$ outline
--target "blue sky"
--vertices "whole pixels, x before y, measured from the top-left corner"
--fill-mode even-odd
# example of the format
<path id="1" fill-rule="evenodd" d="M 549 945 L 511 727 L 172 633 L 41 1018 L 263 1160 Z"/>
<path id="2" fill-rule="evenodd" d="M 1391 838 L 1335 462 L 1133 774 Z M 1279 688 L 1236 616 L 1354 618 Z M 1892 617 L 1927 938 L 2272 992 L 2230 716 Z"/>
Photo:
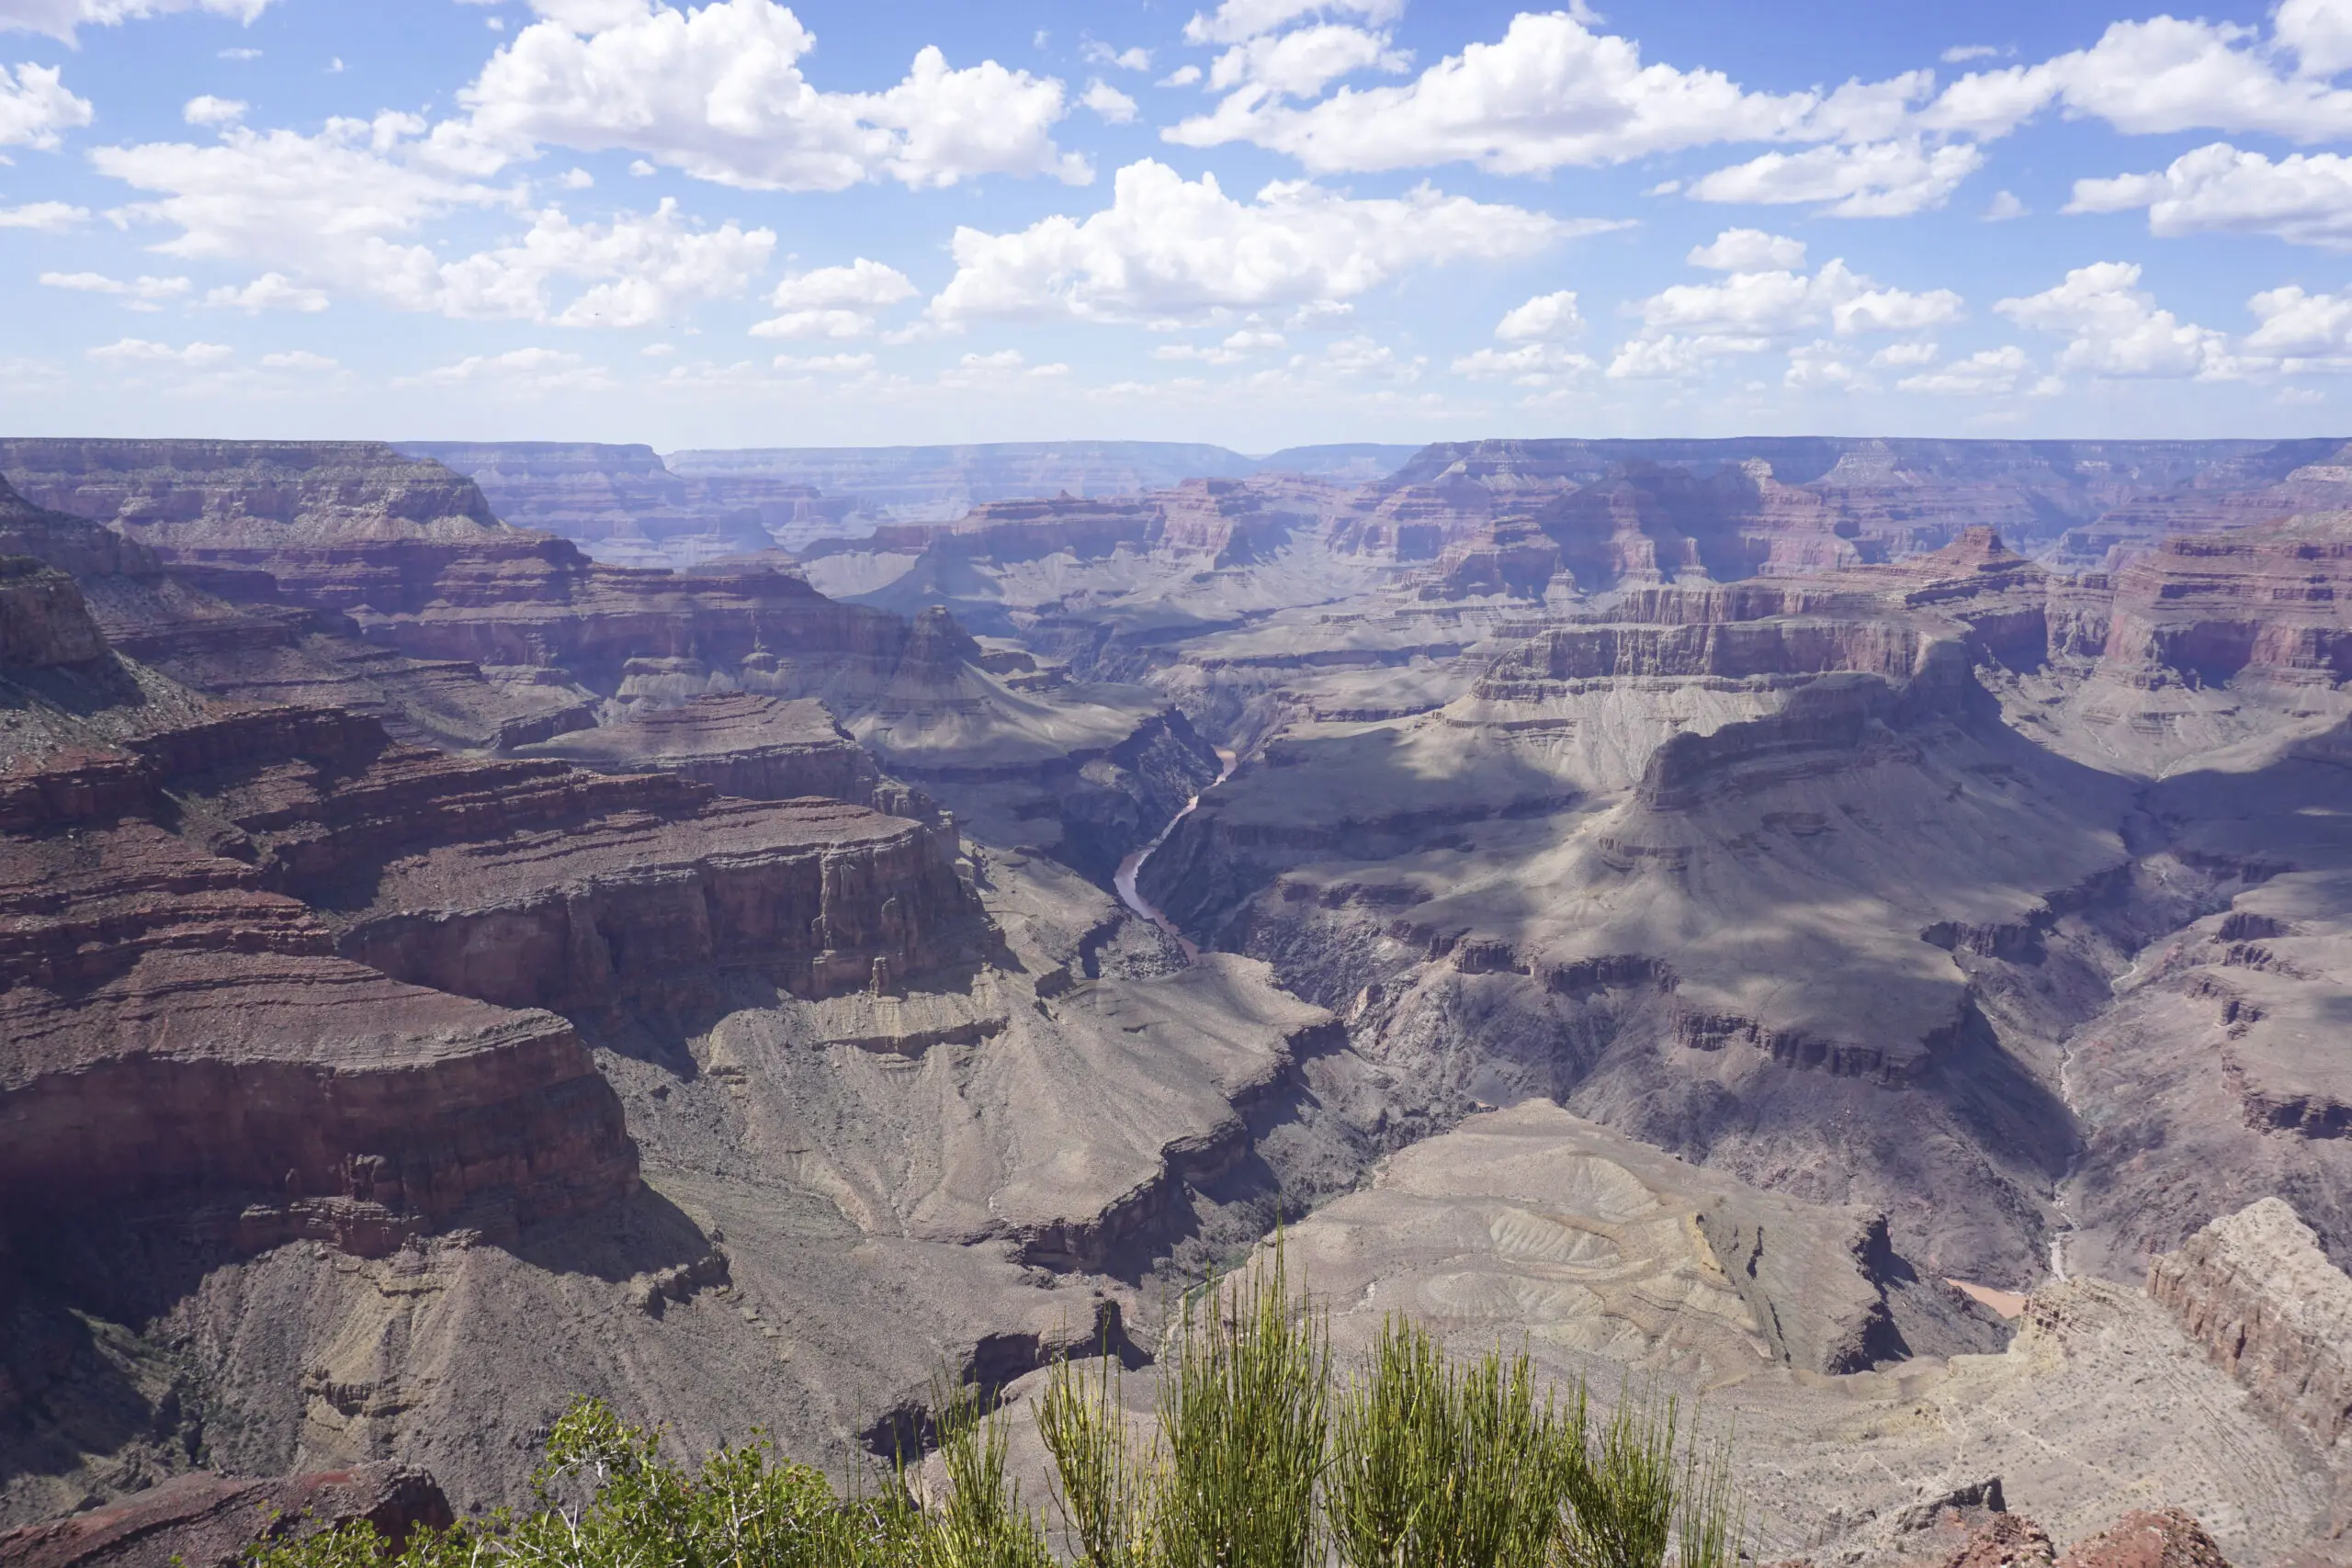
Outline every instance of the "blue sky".
<path id="1" fill-rule="evenodd" d="M 0 428 L 13 434 L 640 439 L 661 447 L 1115 437 L 1214 441 L 1252 452 L 1304 442 L 1520 435 L 1781 433 L 2288 436 L 2352 429 L 2352 0 L 2297 0 L 2182 13 L 2082 5 L 1634 4 L 1551 11 L 1427 0 L 963 5 L 579 0 L 0 0 Z"/>

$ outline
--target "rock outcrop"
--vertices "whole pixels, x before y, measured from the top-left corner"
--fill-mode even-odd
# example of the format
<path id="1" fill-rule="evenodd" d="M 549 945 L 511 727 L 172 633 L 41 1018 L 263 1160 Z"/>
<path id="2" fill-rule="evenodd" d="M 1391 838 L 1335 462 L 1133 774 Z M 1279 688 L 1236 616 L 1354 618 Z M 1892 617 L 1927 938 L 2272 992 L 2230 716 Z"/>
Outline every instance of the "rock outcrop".
<path id="1" fill-rule="evenodd" d="M 448 1502 L 430 1473 L 388 1463 L 270 1480 L 233 1477 L 201 1471 L 173 1478 L 122 1502 L 0 1534 L 0 1564 L 7 1568 L 232 1568 L 257 1543 L 296 1540 L 353 1523 L 366 1522 L 396 1551 L 418 1527 L 446 1530 L 456 1521 Z"/>
<path id="2" fill-rule="evenodd" d="M 2217 1219 L 2189 1238 L 2178 1251 L 2158 1257 L 2150 1266 L 2146 1290 L 2177 1316 L 2186 1331 L 2253 1391 L 2264 1404 L 2307 1430 L 2323 1445 L 2335 1444 L 2352 1428 L 2352 1280 L 2324 1258 L 2312 1230 L 2278 1198 L 2267 1198 L 2234 1214 Z"/>

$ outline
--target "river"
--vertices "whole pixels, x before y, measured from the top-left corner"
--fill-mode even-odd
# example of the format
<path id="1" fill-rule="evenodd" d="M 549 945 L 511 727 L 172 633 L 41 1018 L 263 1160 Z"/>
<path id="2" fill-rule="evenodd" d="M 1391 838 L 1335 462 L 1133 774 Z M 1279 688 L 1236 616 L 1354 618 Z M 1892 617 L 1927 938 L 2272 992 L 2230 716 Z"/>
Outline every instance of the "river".
<path id="1" fill-rule="evenodd" d="M 1124 904 L 1136 914 L 1158 926 L 1178 943 L 1189 961 L 1197 961 L 1201 951 L 1174 923 L 1138 892 L 1137 875 L 1145 861 L 1164 844 L 1181 824 L 1198 806 L 1205 791 L 1194 795 L 1149 843 L 1124 858 L 1114 873 L 1114 889 Z M 1220 748 L 1217 752 L 1221 767 L 1220 774 L 1206 789 L 1213 789 L 1229 779 L 1237 764 L 1237 753 Z"/>

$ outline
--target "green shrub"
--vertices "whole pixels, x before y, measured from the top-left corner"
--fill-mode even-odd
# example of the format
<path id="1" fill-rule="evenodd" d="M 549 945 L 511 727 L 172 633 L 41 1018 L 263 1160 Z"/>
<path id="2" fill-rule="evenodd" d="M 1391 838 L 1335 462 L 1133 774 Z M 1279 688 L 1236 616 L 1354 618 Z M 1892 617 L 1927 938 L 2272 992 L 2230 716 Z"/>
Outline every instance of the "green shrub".
<path id="1" fill-rule="evenodd" d="M 1531 1363 L 1524 1354 L 1508 1362 L 1495 1350 L 1464 1363 L 1451 1360 L 1422 1328 L 1393 1315 L 1339 1412 L 1326 1509 L 1340 1562 L 1347 1568 L 1519 1568 L 1544 1563 L 1561 1525 L 1561 1508 L 1574 1479 L 1586 1468 L 1584 1404 L 1580 1390 L 1564 1414 L 1548 1394 L 1538 1404 Z"/>
<path id="2" fill-rule="evenodd" d="M 1315 1499 L 1326 1460 L 1329 1359 L 1326 1318 L 1301 1294 L 1292 1297 L 1283 1253 L 1279 1246 L 1245 1273 L 1216 1280 L 1185 1305 L 1159 1388 L 1159 1437 L 1152 1520 L 1157 1553 L 1171 1568 L 1300 1568 L 1319 1558 Z"/>

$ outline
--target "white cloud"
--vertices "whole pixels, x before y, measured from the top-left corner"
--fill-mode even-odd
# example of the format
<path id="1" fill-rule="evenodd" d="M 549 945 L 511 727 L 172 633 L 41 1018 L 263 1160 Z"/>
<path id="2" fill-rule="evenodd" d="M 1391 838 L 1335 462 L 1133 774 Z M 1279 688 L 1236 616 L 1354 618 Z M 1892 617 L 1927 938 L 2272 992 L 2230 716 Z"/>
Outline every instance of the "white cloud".
<path id="1" fill-rule="evenodd" d="M 954 71 L 935 46 L 920 49 L 905 80 L 882 93 L 829 93 L 812 86 L 799 67 L 816 39 L 790 10 L 769 0 L 718 0 L 684 13 L 665 4 L 615 3 L 540 5 L 543 17 L 498 51 L 459 98 L 472 113 L 468 132 L 486 145 L 518 154 L 543 144 L 585 151 L 628 150 L 708 181 L 755 189 L 833 190 L 887 175 L 916 187 L 945 186 L 985 174 L 1050 175 L 1079 184 L 1091 177 L 1084 159 L 1056 148 L 1049 129 L 1067 113 L 1062 84 L 988 62 Z"/>
<path id="2" fill-rule="evenodd" d="M 1139 45 L 1119 51 L 1100 41 L 1090 40 L 1082 47 L 1081 55 L 1089 63 L 1141 73 L 1150 70 L 1152 60 L 1151 51 Z"/>
<path id="3" fill-rule="evenodd" d="M 1873 353 L 1870 362 L 1873 367 L 1897 368 L 1918 367 L 1932 364 L 1939 355 L 1939 345 L 1932 342 L 1917 341 L 1889 344 Z"/>
<path id="4" fill-rule="evenodd" d="M 124 21 L 162 14 L 198 9 L 252 24 L 266 7 L 270 0 L 7 0 L 0 6 L 0 31 L 19 30 L 40 32 L 67 42 L 74 41 L 76 28 L 83 25 L 118 25 Z"/>
<path id="5" fill-rule="evenodd" d="M 0 229 L 26 229 L 47 232 L 57 232 L 86 221 L 90 216 L 88 209 L 62 202 L 44 201 L 10 208 L 0 208 Z"/>
<path id="6" fill-rule="evenodd" d="M 159 310 L 162 303 L 187 294 L 192 287 L 191 280 L 184 276 L 144 276 L 130 280 L 118 279 L 98 273 L 86 271 L 74 273 L 43 272 L 38 278 L 42 286 L 74 291 L 100 294 L 119 299 L 130 309 L 140 310 Z"/>
<path id="7" fill-rule="evenodd" d="M 1079 101 L 1108 124 L 1131 124 L 1137 117 L 1140 107 L 1133 97 L 1098 79 L 1091 82 Z"/>
<path id="8" fill-rule="evenodd" d="M 1783 387 L 1795 390 L 1869 391 L 1876 389 L 1876 382 L 1849 361 L 1842 345 L 1825 340 L 1792 349 L 1782 380 Z"/>
<path id="9" fill-rule="evenodd" d="M 2077 371 L 2101 378 L 2194 378 L 2200 380 L 2234 379 L 2243 370 L 2222 333 L 2179 321 L 2170 311 L 2155 309 L 2154 296 L 2137 288 L 2142 269 L 2134 264 L 2107 262 L 2070 270 L 2063 283 L 2036 295 L 1997 300 L 1995 310 L 2024 327 L 2070 338 L 2056 366 L 2061 373 Z"/>
<path id="10" fill-rule="evenodd" d="M 207 292 L 205 302 L 209 307 L 239 309 L 254 315 L 268 310 L 286 310 L 312 314 L 329 309 L 330 299 L 325 290 L 297 285 L 281 273 L 268 272 L 242 287 L 220 286 Z"/>
<path id="11" fill-rule="evenodd" d="M 1983 215 L 1984 220 L 1990 222 L 2006 221 L 2029 215 L 2029 209 L 2020 198 L 2006 188 L 1995 194 Z"/>
<path id="12" fill-rule="evenodd" d="M 233 351 L 226 345 L 194 341 L 178 350 L 164 344 L 126 337 L 111 344 L 86 350 L 89 358 L 105 363 L 122 365 L 169 365 L 198 370 L 223 363 L 232 356 Z"/>
<path id="13" fill-rule="evenodd" d="M 2326 80 L 2341 63 L 2346 30 L 2338 0 L 2307 0 L 2280 7 L 2274 41 L 2290 45 L 2300 37 L 2326 67 L 2314 73 L 2286 69 L 2281 51 L 2242 25 L 2161 17 L 2111 24 L 2095 45 L 2035 64 L 1973 73 L 1952 84 L 1919 117 L 1926 129 L 2001 137 L 2052 104 L 2073 118 L 2097 118 L 2130 134 L 2163 134 L 2199 129 L 2261 131 L 2307 142 L 2352 135 L 2352 94 Z"/>
<path id="14" fill-rule="evenodd" d="M 1939 395 L 1978 397 L 2007 396 L 2018 392 L 2036 370 L 2030 358 L 2017 345 L 2006 345 L 1996 349 L 1982 351 L 1939 368 L 1904 378 L 1897 383 L 1899 389 Z"/>
<path id="15" fill-rule="evenodd" d="M 575 166 L 565 173 L 557 182 L 562 188 L 569 190 L 579 190 L 592 188 L 595 183 L 593 175 L 584 169 Z"/>
<path id="16" fill-rule="evenodd" d="M 842 339 L 867 336 L 875 330 L 875 312 L 912 298 L 917 291 L 904 274 L 892 267 L 859 257 L 850 265 L 818 269 L 781 280 L 771 294 L 771 302 L 782 313 L 752 327 L 752 336 L 789 338 L 823 337 Z"/>
<path id="17" fill-rule="evenodd" d="M 504 392 L 535 395 L 556 391 L 607 391 L 616 386 L 606 370 L 577 354 L 535 346 L 492 355 L 475 355 L 429 371 L 421 377 L 397 379 L 394 386 L 424 385 L 444 387 L 484 385 Z"/>
<path id="18" fill-rule="evenodd" d="M 1337 340 L 1328 346 L 1320 362 L 1313 367 L 1323 373 L 1348 378 L 1412 381 L 1418 380 L 1426 363 L 1425 359 L 1401 360 L 1392 349 L 1363 333 Z"/>
<path id="19" fill-rule="evenodd" d="M 408 238 L 428 221 L 465 209 L 516 205 L 519 194 L 451 175 L 435 165 L 447 145 L 411 117 L 386 114 L 370 122 L 334 119 L 316 137 L 231 126 L 212 146 L 167 143 L 96 149 L 91 157 L 99 171 L 158 196 L 122 209 L 130 220 L 174 225 L 181 231 L 153 248 L 179 258 L 249 262 L 278 274 L 290 288 L 360 294 L 402 309 L 468 318 L 506 318 L 576 325 L 639 326 L 667 319 L 695 301 L 740 297 L 768 261 L 775 235 L 729 221 L 711 231 L 690 227 L 669 199 L 650 213 L 616 215 L 609 224 L 576 223 L 557 208 L 540 209 L 515 241 L 451 260 Z"/>
<path id="20" fill-rule="evenodd" d="M 1103 321 L 1181 321 L 1216 310 L 1334 305 L 1419 266 L 1464 259 L 1498 259 L 1528 254 L 1555 241 L 1608 225 L 1566 221 L 1514 207 L 1446 197 L 1424 186 L 1401 198 L 1354 199 L 1304 182 L 1274 182 L 1248 203 L 1226 196 L 1212 174 L 1190 182 L 1163 164 L 1146 159 L 1118 171 L 1112 206 L 1081 220 L 1058 215 L 1005 235 L 960 227 L 952 246 L 958 271 L 930 306 L 931 318 L 944 325 L 978 318 L 1062 315 Z"/>
<path id="21" fill-rule="evenodd" d="M 961 356 L 956 367 L 940 372 L 936 384 L 943 388 L 962 390 L 996 390 L 1025 383 L 1058 380 L 1069 376 L 1070 367 L 1060 362 L 1031 367 L 1021 350 L 1010 348 L 987 354 L 968 353 Z"/>
<path id="22" fill-rule="evenodd" d="M 1961 183 L 1984 164 L 1984 153 L 1974 145 L 1954 142 L 1928 149 L 1916 138 L 1849 146 L 1821 146 L 1792 153 L 1773 152 L 1690 182 L 1685 188 L 1691 198 L 1713 202 L 1770 204 L 1824 203 L 1824 215 L 1852 218 L 1899 217 L 1941 207 Z"/>
<path id="23" fill-rule="evenodd" d="M 1713 334 L 1685 336 L 1669 333 L 1633 338 L 1623 344 L 1607 368 L 1607 377 L 1617 379 L 1669 379 L 1702 374 L 1715 360 L 1728 355 L 1761 353 L 1773 345 L 1771 338 L 1753 335 Z"/>
<path id="24" fill-rule="evenodd" d="M 1495 329 L 1495 337 L 1505 342 L 1547 341 L 1579 335 L 1585 329 L 1575 291 L 1563 290 L 1532 298 L 1504 314 Z"/>
<path id="25" fill-rule="evenodd" d="M 1719 283 L 1672 286 L 1633 307 L 1654 333 L 1782 337 L 1828 325 L 1838 335 L 1913 330 L 1959 319 L 1963 302 L 1956 293 L 1943 289 L 1917 292 L 1877 287 L 1869 277 L 1853 272 L 1839 259 L 1833 259 L 1810 276 L 1784 270 L 1735 273 Z"/>
<path id="26" fill-rule="evenodd" d="M 11 68 L 0 64 L 0 147 L 19 146 L 51 152 L 61 144 L 61 131 L 91 124 L 93 106 L 62 86 L 61 69 L 27 63 Z"/>
<path id="27" fill-rule="evenodd" d="M 1182 65 L 1155 84 L 1162 87 L 1184 87 L 1199 83 L 1204 74 L 1197 64 Z"/>
<path id="28" fill-rule="evenodd" d="M 2259 324 L 2244 341 L 2244 348 L 2251 354 L 2278 361 L 2280 368 L 2290 374 L 2307 370 L 2352 368 L 2352 288 L 2337 293 L 2312 293 L 2298 286 L 2291 285 L 2256 293 L 2248 303 Z"/>
<path id="29" fill-rule="evenodd" d="M 217 51 L 217 58 L 228 61 L 247 62 L 263 58 L 264 51 L 256 48 L 247 47 L 231 47 Z"/>
<path id="30" fill-rule="evenodd" d="M 1532 342 L 1515 349 L 1483 348 L 1453 359 L 1451 367 L 1454 373 L 1476 379 L 1506 379 L 1517 385 L 1543 389 L 1590 376 L 1599 368 L 1594 359 L 1552 343 Z"/>
<path id="31" fill-rule="evenodd" d="M 1804 265 L 1807 248 L 1804 241 L 1744 228 L 1723 231 L 1713 242 L 1691 248 L 1685 259 L 1688 265 L 1716 271 L 1745 272 L 1797 268 Z"/>
<path id="32" fill-rule="evenodd" d="M 1171 141 L 1200 147 L 1243 140 L 1291 155 L 1316 172 L 1375 171 L 1466 161 L 1496 174 L 1532 174 L 1562 167 L 1611 164 L 1680 149 L 1738 141 L 1883 140 L 1905 130 L 1910 105 L 1932 90 L 1932 73 L 1919 70 L 1876 85 L 1850 82 L 1831 93 L 1748 94 L 1720 72 L 1642 63 L 1638 46 L 1624 38 L 1596 33 L 1574 14 L 1520 14 L 1496 43 L 1476 43 L 1428 68 L 1410 85 L 1341 91 L 1307 107 L 1289 107 L 1264 95 L 1243 104 L 1229 98 L 1213 115 L 1187 120 L 1163 133 Z"/>
<path id="33" fill-rule="evenodd" d="M 2068 212 L 2109 212 L 2146 208 L 2151 232 L 2164 238 L 2213 231 L 2267 233 L 2291 243 L 2352 250 L 2352 158 L 2337 153 L 2291 154 L 2275 162 L 2264 154 L 2216 142 L 2180 156 L 2162 172 L 2076 181 Z"/>
<path id="34" fill-rule="evenodd" d="M 242 101 L 204 95 L 189 100 L 184 107 L 183 117 L 186 123 L 201 126 L 217 127 L 236 123 L 243 118 L 250 106 Z"/>
<path id="35" fill-rule="evenodd" d="M 266 368 L 311 373 L 323 373 L 340 368 L 338 361 L 303 349 L 264 355 L 260 362 Z"/>
<path id="36" fill-rule="evenodd" d="M 1788 269 L 1734 272 L 1717 283 L 1675 285 L 1625 307 L 1643 322 L 1639 334 L 1621 346 L 1607 373 L 1615 378 L 1674 378 L 1698 375 L 1718 358 L 1756 354 L 1826 328 L 1838 340 L 1861 334 L 1915 331 L 1958 320 L 1963 308 L 1961 296 L 1946 288 L 1918 292 L 1883 287 L 1833 258 L 1809 276 Z M 1768 258 L 1776 236 L 1734 231 L 1691 254 L 1694 261 L 1720 247 L 1718 260 Z M 1807 376 L 1826 375 L 1827 351 L 1808 359 Z"/>
<path id="37" fill-rule="evenodd" d="M 2005 52 L 2000 47 L 1980 44 L 1953 46 L 1942 50 L 1939 57 L 1944 64 L 1960 64 L 1982 59 L 1997 58 Z"/>
<path id="38" fill-rule="evenodd" d="M 1404 0 L 1224 0 L 1213 15 L 1195 14 L 1186 25 L 1184 38 L 1194 44 L 1234 43 L 1280 29 L 1302 17 L 1323 13 L 1352 15 L 1375 27 L 1392 23 L 1403 15 Z"/>
<path id="39" fill-rule="evenodd" d="M 1360 70 L 1374 68 L 1395 73 L 1409 68 L 1410 55 L 1393 48 L 1388 35 L 1345 25 L 1321 24 L 1285 33 L 1251 39 L 1229 47 L 1213 62 L 1207 81 L 1212 91 L 1258 87 L 1267 93 L 1299 98 L 1315 96 L 1332 82 Z M 1233 103 L 1253 107 L 1263 93 L 1245 93 Z"/>
<path id="40" fill-rule="evenodd" d="M 2340 0 L 2285 0 L 2278 6 L 2272 22 L 2276 39 L 2296 52 L 2303 73 L 2331 77 L 2352 66 L 2352 10 Z"/>
<path id="41" fill-rule="evenodd" d="M 1246 328 L 1231 333 L 1218 344 L 1205 346 L 1193 344 L 1165 344 L 1154 350 L 1154 358 L 1170 361 L 1198 361 L 1219 366 L 1237 364 L 1287 346 L 1287 340 L 1281 333 Z"/>
<path id="42" fill-rule="evenodd" d="M 838 375 L 855 375 L 874 370 L 877 362 L 872 353 L 860 353 L 801 357 L 776 355 L 772 367 L 778 371 Z"/>

